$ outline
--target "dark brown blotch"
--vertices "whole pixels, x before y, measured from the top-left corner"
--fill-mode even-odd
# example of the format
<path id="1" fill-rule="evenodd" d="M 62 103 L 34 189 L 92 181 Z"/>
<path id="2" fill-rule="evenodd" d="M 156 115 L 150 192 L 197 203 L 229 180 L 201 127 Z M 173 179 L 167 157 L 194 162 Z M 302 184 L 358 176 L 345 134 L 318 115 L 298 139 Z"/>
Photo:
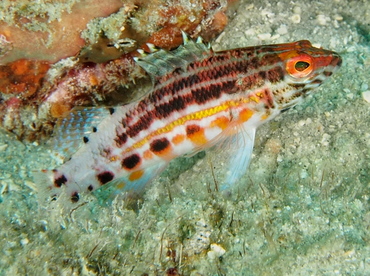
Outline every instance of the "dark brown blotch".
<path id="1" fill-rule="evenodd" d="M 71 197 L 71 200 L 73 203 L 77 203 L 79 201 L 80 197 L 78 192 L 74 192 Z"/>
<path id="2" fill-rule="evenodd" d="M 65 176 L 63 175 L 61 176 L 56 179 L 55 178 L 54 185 L 59 188 L 64 184 L 68 181 L 67 180 Z"/>
<path id="3" fill-rule="evenodd" d="M 164 150 L 170 146 L 170 143 L 168 139 L 166 138 L 159 138 L 161 139 L 157 139 L 150 143 L 150 150 L 155 153 L 158 153 Z"/>
<path id="4" fill-rule="evenodd" d="M 129 156 L 124 159 L 123 159 L 122 163 L 122 167 L 126 169 L 132 169 L 136 167 L 140 162 L 141 159 L 139 155 L 138 154 L 134 154 L 130 156 Z"/>
<path id="5" fill-rule="evenodd" d="M 186 127 L 186 132 L 187 136 L 190 136 L 200 131 L 201 130 L 200 126 L 196 125 L 190 125 Z"/>
<path id="6" fill-rule="evenodd" d="M 118 147 L 120 147 L 126 143 L 127 139 L 128 138 L 126 133 L 119 133 L 121 134 L 117 134 L 116 138 L 114 139 Z"/>
<path id="7" fill-rule="evenodd" d="M 109 182 L 114 178 L 114 174 L 113 173 L 109 171 L 104 171 L 106 172 L 103 172 L 97 175 L 97 178 L 101 185 L 103 185 Z"/>

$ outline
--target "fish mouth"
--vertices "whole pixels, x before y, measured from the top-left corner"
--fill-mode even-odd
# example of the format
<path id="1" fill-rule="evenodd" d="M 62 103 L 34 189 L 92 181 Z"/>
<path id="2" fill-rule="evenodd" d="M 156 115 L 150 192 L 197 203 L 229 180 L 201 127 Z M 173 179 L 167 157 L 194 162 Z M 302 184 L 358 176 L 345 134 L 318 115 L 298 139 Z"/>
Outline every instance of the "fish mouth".
<path id="1" fill-rule="evenodd" d="M 337 53 L 336 52 L 332 52 L 331 56 L 331 60 L 329 64 L 324 70 L 323 75 L 327 78 L 331 76 L 333 74 L 340 68 L 342 64 L 342 60 L 341 56 Z"/>
<path id="2" fill-rule="evenodd" d="M 338 53 L 334 52 L 332 52 L 332 59 L 331 66 L 335 67 L 333 68 L 335 69 L 341 67 L 342 63 L 342 59 L 340 55 Z"/>
<path id="3" fill-rule="evenodd" d="M 330 52 L 327 56 L 318 62 L 318 72 L 311 77 L 310 80 L 311 81 L 315 82 L 315 79 L 317 82 L 319 78 L 320 80 L 320 74 L 321 76 L 321 82 L 322 82 L 333 74 L 341 67 L 342 63 L 342 59 L 340 55 L 338 53 L 334 52 Z"/>
<path id="4" fill-rule="evenodd" d="M 334 51 L 322 50 L 322 55 L 315 58 L 317 65 L 317 70 L 318 68 L 322 68 L 326 71 L 330 71 L 332 73 L 333 73 L 340 67 L 342 63 L 342 59 L 340 55 Z"/>

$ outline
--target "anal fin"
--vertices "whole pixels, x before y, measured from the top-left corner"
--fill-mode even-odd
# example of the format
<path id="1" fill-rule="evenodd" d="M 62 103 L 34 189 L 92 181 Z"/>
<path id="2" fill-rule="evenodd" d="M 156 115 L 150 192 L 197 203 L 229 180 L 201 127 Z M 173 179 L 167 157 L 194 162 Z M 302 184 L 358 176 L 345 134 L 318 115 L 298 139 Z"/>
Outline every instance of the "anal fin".
<path id="1" fill-rule="evenodd" d="M 127 174 L 119 176 L 115 179 L 105 184 L 101 187 L 92 193 L 97 197 L 100 205 L 109 205 L 118 194 L 125 193 L 131 193 L 131 192 L 139 194 L 142 193 L 147 184 L 163 170 L 168 164 L 165 160 L 155 165 L 141 170 L 135 171 L 130 174 Z"/>

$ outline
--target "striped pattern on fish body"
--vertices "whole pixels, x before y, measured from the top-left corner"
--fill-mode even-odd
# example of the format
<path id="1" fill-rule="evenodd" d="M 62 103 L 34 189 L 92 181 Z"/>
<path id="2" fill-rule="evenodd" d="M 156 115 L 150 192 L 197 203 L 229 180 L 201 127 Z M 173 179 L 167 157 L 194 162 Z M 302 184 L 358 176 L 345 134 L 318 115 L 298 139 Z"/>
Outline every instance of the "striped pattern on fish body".
<path id="1" fill-rule="evenodd" d="M 334 52 L 313 47 L 309 41 L 300 41 L 293 43 L 252 47 L 215 52 L 202 43 L 189 40 L 185 36 L 185 44 L 170 52 L 161 50 L 153 52 L 136 59 L 137 63 L 145 69 L 152 77 L 154 84 L 152 91 L 139 100 L 126 106 L 116 107 L 96 126 L 91 134 L 83 137 L 84 145 L 63 165 L 46 175 L 51 184 L 47 188 L 53 196 L 60 194 L 63 188 L 73 202 L 78 202 L 82 193 L 93 191 L 102 201 L 110 198 L 119 192 L 133 191 L 138 192 L 173 159 L 182 155 L 196 152 L 227 140 L 230 148 L 230 173 L 223 183 L 223 188 L 227 189 L 246 171 L 253 148 L 255 130 L 261 124 L 277 116 L 280 112 L 297 104 L 313 89 L 317 87 L 335 71 L 342 64 L 339 55 Z M 80 116 L 75 117 L 71 116 L 62 123 L 69 126 L 80 120 Z"/>

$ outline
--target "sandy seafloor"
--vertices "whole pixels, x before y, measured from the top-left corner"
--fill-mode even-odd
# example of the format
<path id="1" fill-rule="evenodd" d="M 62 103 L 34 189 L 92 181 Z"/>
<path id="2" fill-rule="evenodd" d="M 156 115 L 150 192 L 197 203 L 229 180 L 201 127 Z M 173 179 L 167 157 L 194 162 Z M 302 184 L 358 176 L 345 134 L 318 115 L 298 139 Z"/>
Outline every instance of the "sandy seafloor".
<path id="1" fill-rule="evenodd" d="M 342 68 L 301 105 L 283 114 L 268 124 L 258 129 L 253 158 L 248 172 L 240 181 L 230 197 L 224 197 L 215 191 L 211 165 L 216 166 L 215 179 L 221 178 L 224 158 L 213 153 L 194 161 L 193 167 L 187 159 L 176 160 L 162 176 L 154 181 L 138 204 L 124 205 L 118 200 L 110 207 L 100 207 L 91 196 L 90 202 L 71 211 L 59 204 L 46 208 L 38 206 L 37 189 L 31 177 L 31 171 L 52 167 L 55 163 L 49 150 L 40 144 L 24 145 L 8 133 L 0 132 L 0 275 L 164 275 L 175 267 L 180 275 L 370 275 L 370 104 L 362 96 L 362 92 L 370 90 L 370 4 L 368 0 L 348 1 L 259 1 L 243 1 L 230 19 L 230 23 L 214 44 L 215 50 L 262 44 L 279 43 L 308 39 L 315 45 L 340 52 L 343 59 Z"/>

